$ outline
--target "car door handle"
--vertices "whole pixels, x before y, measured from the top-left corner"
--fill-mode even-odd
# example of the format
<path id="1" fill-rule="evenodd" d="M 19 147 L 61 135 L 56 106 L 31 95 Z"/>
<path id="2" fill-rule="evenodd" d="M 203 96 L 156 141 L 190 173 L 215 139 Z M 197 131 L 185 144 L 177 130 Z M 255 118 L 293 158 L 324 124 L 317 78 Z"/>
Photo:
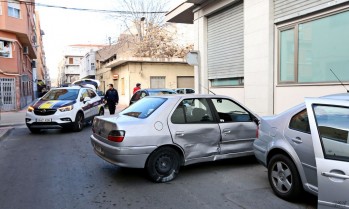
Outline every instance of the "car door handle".
<path id="1" fill-rule="evenodd" d="M 321 172 L 321 175 L 327 177 L 331 177 L 346 180 L 344 179 L 349 179 L 349 176 L 347 175 L 340 174 L 328 172 Z"/>
<path id="2" fill-rule="evenodd" d="M 294 137 L 296 138 L 292 138 L 292 141 L 298 144 L 302 143 L 302 139 L 299 137 Z"/>
<path id="3" fill-rule="evenodd" d="M 232 132 L 231 131 L 230 129 L 224 129 L 223 132 L 224 134 L 228 134 Z"/>
<path id="4" fill-rule="evenodd" d="M 178 136 L 184 136 L 184 132 L 176 132 L 175 135 Z"/>

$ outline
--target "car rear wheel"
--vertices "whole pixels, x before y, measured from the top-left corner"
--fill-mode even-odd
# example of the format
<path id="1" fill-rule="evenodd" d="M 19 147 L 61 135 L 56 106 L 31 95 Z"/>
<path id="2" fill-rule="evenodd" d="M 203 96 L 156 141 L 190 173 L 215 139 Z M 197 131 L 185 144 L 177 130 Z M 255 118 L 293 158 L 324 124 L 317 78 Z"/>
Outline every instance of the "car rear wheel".
<path id="1" fill-rule="evenodd" d="M 84 117 L 82 113 L 80 112 L 78 113 L 77 113 L 73 127 L 73 131 L 78 132 L 82 130 L 83 129 L 84 121 Z"/>
<path id="2" fill-rule="evenodd" d="M 300 178 L 297 169 L 295 165 L 290 158 L 280 154 L 279 154 L 272 157 L 268 165 L 268 176 L 269 182 L 275 194 L 283 199 L 292 201 L 301 195 L 302 191 L 302 187 Z"/>
<path id="3" fill-rule="evenodd" d="M 34 134 L 40 133 L 41 129 L 35 128 L 29 128 L 30 132 Z"/>
<path id="4" fill-rule="evenodd" d="M 152 181 L 159 183 L 164 182 L 168 182 L 174 179 L 177 175 L 179 171 L 180 167 L 180 157 L 177 151 L 172 148 L 168 147 L 163 147 L 155 151 L 150 155 L 146 164 L 146 169 L 149 176 Z"/>

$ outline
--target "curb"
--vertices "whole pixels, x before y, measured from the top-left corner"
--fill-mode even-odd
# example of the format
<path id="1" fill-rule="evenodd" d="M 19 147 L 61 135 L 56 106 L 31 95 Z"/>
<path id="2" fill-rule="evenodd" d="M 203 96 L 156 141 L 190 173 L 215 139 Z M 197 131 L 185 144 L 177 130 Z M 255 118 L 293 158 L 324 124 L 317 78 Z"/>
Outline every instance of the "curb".
<path id="1" fill-rule="evenodd" d="M 0 124 L 0 128 L 5 127 L 19 126 L 26 125 L 25 123 L 7 123 L 5 124 Z"/>
<path id="2" fill-rule="evenodd" d="M 4 137 L 7 137 L 10 133 L 12 131 L 13 127 L 10 127 L 6 128 L 0 129 L 0 141 L 4 139 L 6 138 Z"/>

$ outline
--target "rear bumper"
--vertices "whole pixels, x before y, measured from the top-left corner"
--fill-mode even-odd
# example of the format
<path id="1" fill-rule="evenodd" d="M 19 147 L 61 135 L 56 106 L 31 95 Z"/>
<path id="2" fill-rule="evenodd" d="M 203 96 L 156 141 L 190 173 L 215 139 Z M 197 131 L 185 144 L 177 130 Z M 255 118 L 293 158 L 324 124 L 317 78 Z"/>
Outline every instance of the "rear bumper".
<path id="1" fill-rule="evenodd" d="M 110 145 L 99 140 L 94 137 L 94 135 L 90 136 L 91 141 L 94 151 L 98 156 L 108 162 L 122 167 L 137 168 L 144 168 L 147 159 L 150 153 L 158 147 L 154 146 L 131 147 L 118 147 Z"/>
<path id="2" fill-rule="evenodd" d="M 256 158 L 263 166 L 267 167 L 267 150 L 266 148 L 267 144 L 258 139 L 256 139 L 253 144 L 253 150 Z M 260 141 L 257 141 L 258 140 Z"/>

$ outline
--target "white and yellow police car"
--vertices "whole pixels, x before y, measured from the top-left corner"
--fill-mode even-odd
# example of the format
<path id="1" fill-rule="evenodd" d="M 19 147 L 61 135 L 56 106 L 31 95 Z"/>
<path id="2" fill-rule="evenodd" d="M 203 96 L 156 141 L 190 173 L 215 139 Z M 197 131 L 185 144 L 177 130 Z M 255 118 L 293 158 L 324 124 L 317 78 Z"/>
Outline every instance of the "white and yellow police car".
<path id="1" fill-rule="evenodd" d="M 86 87 L 76 86 L 69 87 L 53 88 L 31 106 L 28 107 L 26 115 L 26 125 L 32 133 L 38 133 L 42 129 L 71 129 L 74 131 L 81 131 L 85 123 L 93 120 L 95 116 L 104 114 L 104 108 L 102 98 L 98 96 L 94 89 Z"/>

